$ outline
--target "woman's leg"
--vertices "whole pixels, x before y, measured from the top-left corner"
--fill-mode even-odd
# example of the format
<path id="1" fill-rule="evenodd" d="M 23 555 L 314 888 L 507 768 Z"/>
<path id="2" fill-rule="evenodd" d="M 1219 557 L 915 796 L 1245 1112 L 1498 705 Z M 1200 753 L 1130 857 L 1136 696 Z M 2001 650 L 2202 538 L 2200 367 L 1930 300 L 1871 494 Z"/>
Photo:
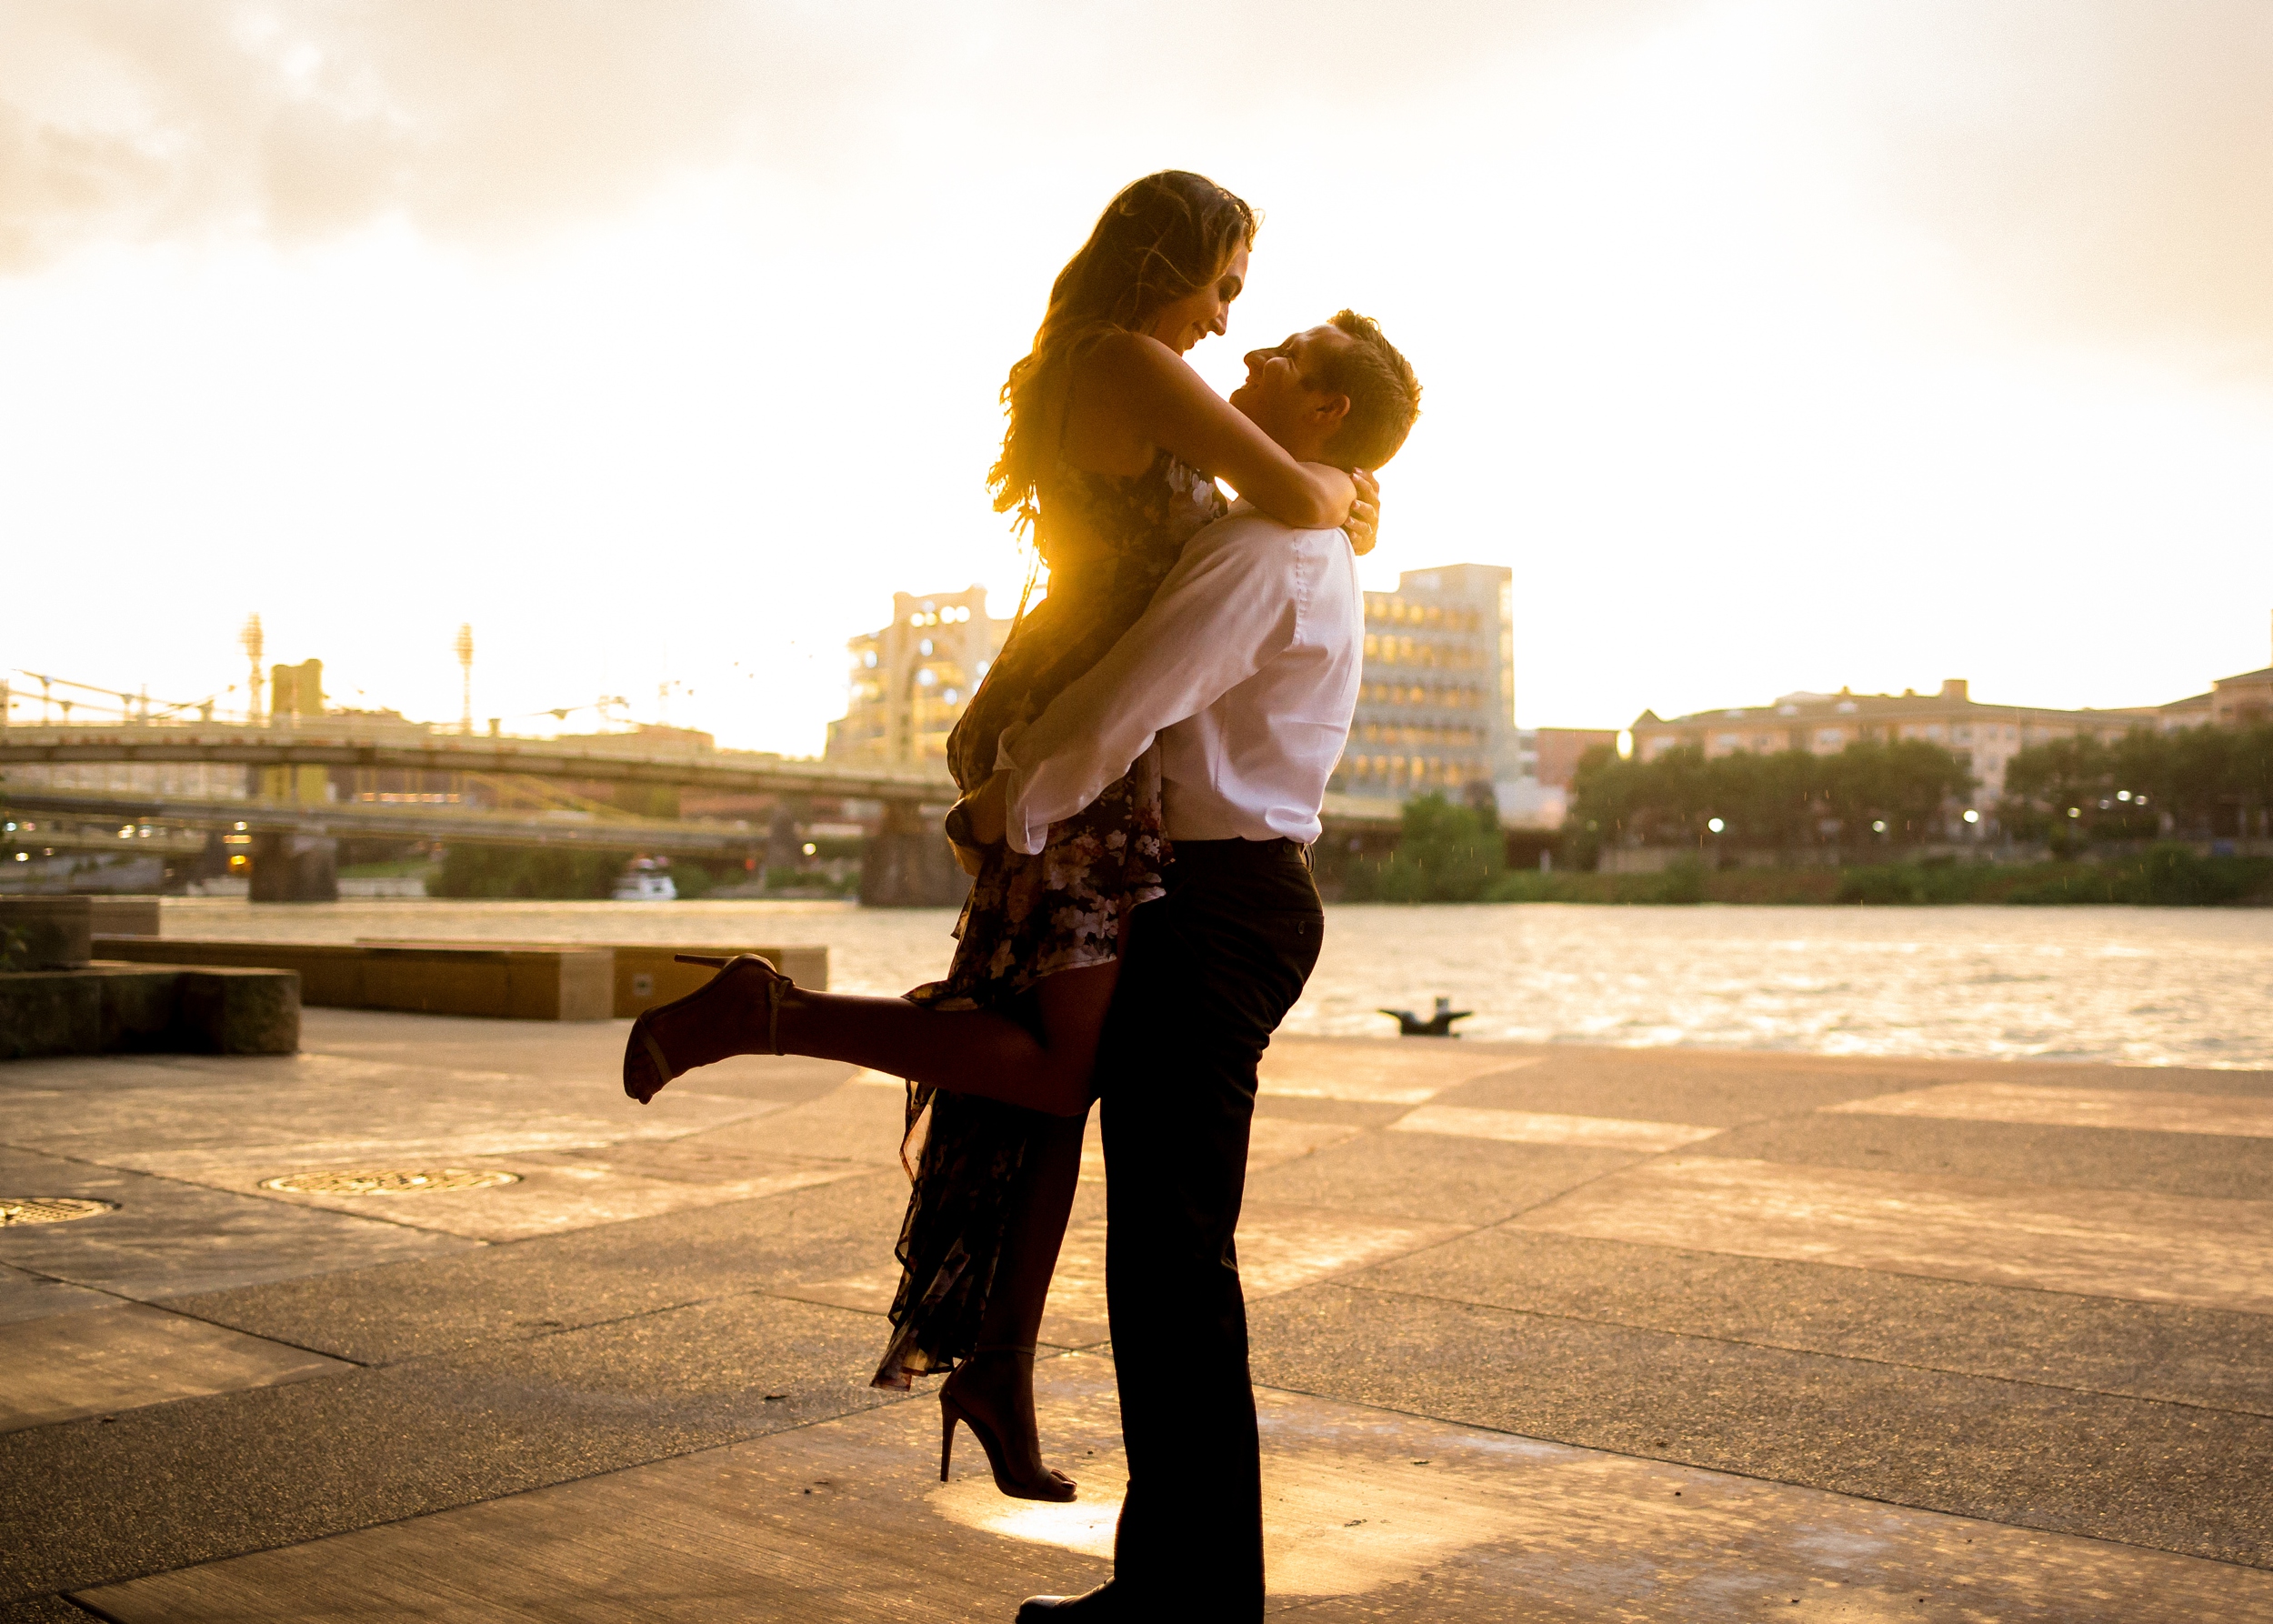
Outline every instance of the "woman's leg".
<path id="1" fill-rule="evenodd" d="M 974 1352 L 951 1374 L 947 1388 L 957 1403 L 986 1422 L 1009 1457 L 1010 1470 L 1022 1480 L 1041 1481 L 1048 1470 L 1042 1458 L 1033 1397 L 1033 1364 L 1045 1304 L 1078 1181 L 1085 1116 L 1053 1118 L 1035 1130 L 1006 1216 L 1001 1255 L 982 1313 Z"/>
<path id="2" fill-rule="evenodd" d="M 783 1052 L 841 1060 L 961 1092 L 1067 1118 L 1086 1113 L 1096 1052 L 1119 966 L 1111 962 L 1047 975 L 1034 985 L 1042 1036 L 1006 1017 L 987 1010 L 940 1010 L 898 998 L 833 994 L 793 987 L 783 989 L 776 1029 Z M 729 968 L 719 977 L 736 980 L 654 1015 L 655 1035 L 679 1072 L 738 1054 L 768 1052 L 763 983 L 757 971 Z"/>

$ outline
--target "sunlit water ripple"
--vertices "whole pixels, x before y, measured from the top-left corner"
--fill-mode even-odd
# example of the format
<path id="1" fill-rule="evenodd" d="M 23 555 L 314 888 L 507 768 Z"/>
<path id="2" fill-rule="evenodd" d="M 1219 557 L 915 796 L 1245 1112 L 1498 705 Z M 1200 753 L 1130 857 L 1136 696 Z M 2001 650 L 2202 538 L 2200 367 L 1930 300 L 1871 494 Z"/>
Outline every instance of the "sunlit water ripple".
<path id="1" fill-rule="evenodd" d="M 1903 908 L 1341 905 L 1330 908 L 1323 959 L 1286 1028 L 1297 1033 L 1387 1037 L 1394 1030 L 1378 1007 L 1424 1008 L 1439 994 L 1477 1013 L 1461 1027 L 1469 1037 L 1639 1047 L 1671 1045 L 1924 1057 L 2032 1058 L 2243 1068 L 2273 1068 L 2273 910 L 1966 907 Z M 389 901 L 267 907 L 221 899 L 167 900 L 165 928 L 170 936 L 342 941 L 375 936 L 483 939 L 827 944 L 837 990 L 892 993 L 938 976 L 948 959 L 951 910 L 870 910 L 827 902 L 585 903 Z"/>

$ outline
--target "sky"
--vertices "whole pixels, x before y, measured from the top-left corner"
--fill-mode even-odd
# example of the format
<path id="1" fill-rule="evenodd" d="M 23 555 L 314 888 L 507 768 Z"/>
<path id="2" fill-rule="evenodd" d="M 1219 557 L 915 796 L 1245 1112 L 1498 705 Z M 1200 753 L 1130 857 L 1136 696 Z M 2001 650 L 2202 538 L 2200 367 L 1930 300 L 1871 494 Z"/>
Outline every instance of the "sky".
<path id="1" fill-rule="evenodd" d="M 1122 183 L 1160 166 L 1205 171 L 1264 212 L 1247 292 L 1193 363 L 1227 391 L 1245 351 L 1350 306 L 1377 318 L 1424 380 L 1424 417 L 1384 476 L 1384 522 L 1364 580 L 1465 560 L 1514 570 L 1518 723 L 1593 727 L 1814 690 L 1899 691 L 1966 677 L 1976 698 L 2058 707 L 2157 704 L 2273 657 L 2273 10 L 2258 0 L 1540 0 L 1474 4 L 756 4 L 711 0 L 15 1 L 0 12 L 0 666 L 237 708 L 246 677 L 237 631 L 257 612 L 271 662 L 322 657 L 332 702 L 456 718 L 458 626 L 474 627 L 473 710 L 527 732 L 604 695 L 735 746 L 812 755 L 846 703 L 846 638 L 884 623 L 893 594 L 987 586 L 999 614 L 1014 608 L 1027 561 L 986 495 L 1004 372 L 1028 345 L 1052 276 Z"/>

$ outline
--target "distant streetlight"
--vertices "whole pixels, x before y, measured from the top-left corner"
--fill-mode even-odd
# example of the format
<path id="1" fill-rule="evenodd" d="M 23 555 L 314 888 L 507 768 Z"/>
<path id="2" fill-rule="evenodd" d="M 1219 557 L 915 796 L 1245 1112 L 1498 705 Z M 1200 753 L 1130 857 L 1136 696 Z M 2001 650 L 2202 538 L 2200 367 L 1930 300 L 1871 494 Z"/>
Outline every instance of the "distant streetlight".
<path id="1" fill-rule="evenodd" d="M 462 670 L 462 709 L 461 732 L 469 737 L 474 733 L 470 691 L 470 675 L 474 656 L 474 639 L 469 622 L 460 626 L 455 642 L 455 651 Z"/>
<path id="2" fill-rule="evenodd" d="M 1722 818 L 1717 817 L 1708 820 L 1707 827 L 1713 834 L 1717 835 L 1724 832 L 1726 826 Z"/>
<path id="3" fill-rule="evenodd" d="M 1968 808 L 1963 813 L 1963 821 L 1969 825 L 1977 825 L 1980 820 L 1980 815 L 1978 809 Z"/>
<path id="4" fill-rule="evenodd" d="M 246 711 L 248 724 L 258 725 L 262 719 L 261 694 L 262 688 L 261 666 L 265 644 L 263 628 L 259 616 L 255 613 L 249 616 L 240 633 L 240 645 L 249 660 L 248 697 Z"/>

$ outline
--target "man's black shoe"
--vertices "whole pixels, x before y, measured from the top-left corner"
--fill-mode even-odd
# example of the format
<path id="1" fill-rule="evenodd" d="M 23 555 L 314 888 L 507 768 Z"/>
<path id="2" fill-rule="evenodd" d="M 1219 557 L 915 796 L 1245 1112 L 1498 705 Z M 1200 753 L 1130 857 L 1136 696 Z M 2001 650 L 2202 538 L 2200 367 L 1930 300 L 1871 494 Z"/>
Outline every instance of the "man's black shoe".
<path id="1" fill-rule="evenodd" d="M 1124 1608 L 1113 1581 L 1077 1597 L 1041 1596 L 1030 1598 L 1022 1603 L 1016 1617 L 1016 1624 L 1115 1624 L 1132 1616 Z"/>

